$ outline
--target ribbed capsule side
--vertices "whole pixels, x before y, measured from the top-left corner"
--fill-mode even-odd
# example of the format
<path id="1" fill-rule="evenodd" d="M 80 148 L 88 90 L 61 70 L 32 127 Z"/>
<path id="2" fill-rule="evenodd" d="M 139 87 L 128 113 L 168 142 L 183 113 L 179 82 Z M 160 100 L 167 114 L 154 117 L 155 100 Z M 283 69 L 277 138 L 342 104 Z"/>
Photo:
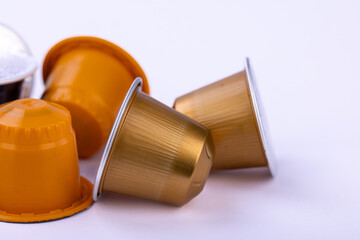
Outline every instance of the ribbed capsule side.
<path id="1" fill-rule="evenodd" d="M 168 107 L 138 90 L 122 125 L 118 130 L 110 156 L 109 163 L 103 185 L 105 191 L 111 191 L 181 206 L 199 193 L 203 187 L 211 166 L 211 156 L 204 154 L 207 148 L 212 151 L 209 145 L 210 134 L 204 127 L 180 113 Z"/>
<path id="2" fill-rule="evenodd" d="M 259 133 L 246 77 L 246 72 L 243 71 L 218 81 L 209 85 L 177 98 L 174 104 L 175 109 L 200 123 L 211 130 L 216 152 L 213 165 L 213 169 L 224 169 L 241 168 L 267 166 L 267 162 Z"/>

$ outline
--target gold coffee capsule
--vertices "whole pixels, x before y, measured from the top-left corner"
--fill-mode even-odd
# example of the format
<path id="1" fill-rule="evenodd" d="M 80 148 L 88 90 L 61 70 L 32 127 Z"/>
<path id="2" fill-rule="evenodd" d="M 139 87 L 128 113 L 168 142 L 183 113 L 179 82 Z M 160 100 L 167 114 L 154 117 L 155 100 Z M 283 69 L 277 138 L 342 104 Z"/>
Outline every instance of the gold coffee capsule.
<path id="1" fill-rule="evenodd" d="M 212 164 L 213 148 L 210 132 L 201 125 L 173 109 L 168 107 L 141 91 L 142 83 L 141 78 L 136 78 L 126 96 L 115 121 L 97 173 L 93 195 L 95 202 L 103 191 L 109 191 L 176 205 L 183 205 L 200 193 L 206 180 Z"/>
<path id="2" fill-rule="evenodd" d="M 223 169 L 261 167 L 268 166 L 272 174 L 274 174 L 274 165 L 272 155 L 266 137 L 266 128 L 263 124 L 263 120 L 264 111 L 260 110 L 261 105 L 258 97 L 256 85 L 253 75 L 250 68 L 249 59 L 246 59 L 245 70 L 189 93 L 176 99 L 174 105 L 175 109 L 200 123 L 211 131 L 215 147 L 215 153 L 212 170 Z"/>

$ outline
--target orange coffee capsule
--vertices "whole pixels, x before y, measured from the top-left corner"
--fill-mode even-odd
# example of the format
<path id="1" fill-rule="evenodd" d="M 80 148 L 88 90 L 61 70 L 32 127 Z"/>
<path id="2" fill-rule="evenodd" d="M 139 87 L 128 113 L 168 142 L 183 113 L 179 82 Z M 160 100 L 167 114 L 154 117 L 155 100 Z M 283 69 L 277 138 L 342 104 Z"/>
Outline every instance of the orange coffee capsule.
<path id="1" fill-rule="evenodd" d="M 60 104 L 68 108 L 71 113 L 77 140 L 79 157 L 84 158 L 92 156 L 106 142 L 117 114 L 127 91 L 136 77 L 140 77 L 144 80 L 143 91 L 149 94 L 149 87 L 144 72 L 136 61 L 126 52 L 118 46 L 105 40 L 93 37 L 74 37 L 62 41 L 55 45 L 48 53 L 43 64 L 43 76 L 46 86 L 43 99 Z"/>
<path id="2" fill-rule="evenodd" d="M 1 194 L 0 201 L 0 220 L 10 222 L 37 222 L 53 220 L 70 216 L 89 207 L 92 203 L 92 184 L 84 178 L 80 177 L 75 135 L 72 125 L 69 111 L 57 104 L 35 99 L 20 99 L 0 106 L 0 190 Z"/>

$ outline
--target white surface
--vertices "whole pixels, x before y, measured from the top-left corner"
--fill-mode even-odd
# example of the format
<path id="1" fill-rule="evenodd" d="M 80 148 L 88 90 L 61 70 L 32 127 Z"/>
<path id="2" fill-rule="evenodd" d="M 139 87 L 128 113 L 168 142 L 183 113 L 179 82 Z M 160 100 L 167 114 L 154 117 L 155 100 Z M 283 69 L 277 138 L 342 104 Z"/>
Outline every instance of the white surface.
<path id="1" fill-rule="evenodd" d="M 67 219 L 41 224 L 18 224 L 0 223 L 1 239 L 86 239 L 288 239 L 360 239 L 360 190 L 359 104 L 360 4 L 355 1 L 302 1 L 290 3 L 286 1 L 179 1 L 175 3 L 168 1 L 130 1 L 126 2 L 88 1 L 1 1 L 0 20 L 10 25 L 20 33 L 28 43 L 40 64 L 49 48 L 58 41 L 66 37 L 83 34 L 104 37 L 118 44 L 131 53 L 139 62 L 147 74 L 153 96 L 169 105 L 173 103 L 175 97 L 243 69 L 243 60 L 246 55 L 251 57 L 259 88 L 269 122 L 278 169 L 276 178 L 271 179 L 261 170 L 241 170 L 211 174 L 203 192 L 185 207 L 178 208 L 114 194 L 106 194 L 88 210 Z M 101 156 L 100 152 L 89 161 L 81 161 L 81 172 L 92 181 Z M 42 90 L 41 81 L 38 77 L 35 96 L 39 96 Z"/>

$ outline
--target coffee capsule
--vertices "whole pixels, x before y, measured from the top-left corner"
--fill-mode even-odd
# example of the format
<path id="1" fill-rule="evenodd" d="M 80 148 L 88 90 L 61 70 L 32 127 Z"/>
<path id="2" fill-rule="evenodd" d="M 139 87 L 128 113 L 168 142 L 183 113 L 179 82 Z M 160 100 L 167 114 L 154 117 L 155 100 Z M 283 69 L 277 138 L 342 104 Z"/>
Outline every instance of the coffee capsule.
<path id="1" fill-rule="evenodd" d="M 0 190 L 1 194 L 0 201 L 0 220 L 8 222 L 37 222 L 48 221 L 67 217 L 86 209 L 93 203 L 92 196 L 93 185 L 87 180 L 79 175 L 79 167 L 74 130 L 72 129 L 70 113 L 62 106 L 36 99 L 20 99 L 0 106 Z"/>
<path id="2" fill-rule="evenodd" d="M 15 31 L 0 23 L 0 104 L 21 98 L 25 98 L 30 96 L 33 80 L 33 76 L 36 69 L 36 62 L 31 53 L 29 48 L 20 36 Z"/>
<path id="3" fill-rule="evenodd" d="M 268 141 L 266 127 L 264 124 L 264 113 L 261 109 L 255 81 L 250 68 L 249 59 L 246 59 L 245 70 L 189 93 L 176 99 L 174 105 L 175 109 L 193 119 L 209 129 L 211 131 L 216 152 L 214 157 L 212 170 L 224 169 L 263 167 L 268 166 L 272 174 L 274 174 L 274 161 Z"/>
<path id="4" fill-rule="evenodd" d="M 71 113 L 77 140 L 79 157 L 84 158 L 92 156 L 106 142 L 122 102 L 131 84 L 136 77 L 142 77 L 144 80 L 143 90 L 149 94 L 149 87 L 144 72 L 135 60 L 126 52 L 118 46 L 105 40 L 93 37 L 74 37 L 62 41 L 55 45 L 48 53 L 43 64 L 43 77 L 46 85 L 43 99 L 60 104 L 68 108 Z"/>
<path id="5" fill-rule="evenodd" d="M 213 152 L 213 147 L 210 132 L 198 123 L 171 108 L 164 105 L 141 91 L 141 78 L 137 78 L 132 85 L 126 96 L 116 119 L 104 152 L 94 185 L 93 197 L 95 201 L 103 191 L 107 191 L 134 196 L 179 206 L 185 204 L 201 192 L 211 167 Z"/>

